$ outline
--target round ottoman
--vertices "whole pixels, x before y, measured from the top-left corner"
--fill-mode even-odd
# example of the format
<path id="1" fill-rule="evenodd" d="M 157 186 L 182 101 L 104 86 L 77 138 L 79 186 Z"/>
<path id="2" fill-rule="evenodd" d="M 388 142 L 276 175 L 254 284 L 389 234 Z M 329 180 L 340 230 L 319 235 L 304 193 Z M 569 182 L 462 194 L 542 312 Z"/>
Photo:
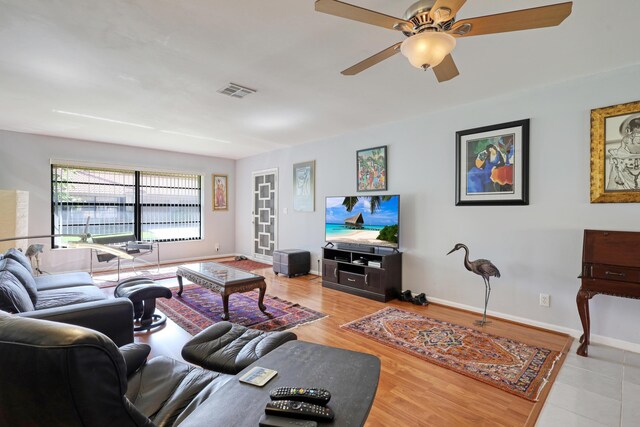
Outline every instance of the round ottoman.
<path id="1" fill-rule="evenodd" d="M 166 323 L 166 316 L 155 313 L 156 305 L 156 298 L 165 298 L 169 299 L 173 296 L 171 292 L 167 287 L 156 285 L 152 279 L 144 277 L 133 277 L 119 282 L 114 292 L 114 297 L 126 297 L 132 301 L 134 308 L 134 317 L 136 324 L 133 331 L 149 330 Z"/>

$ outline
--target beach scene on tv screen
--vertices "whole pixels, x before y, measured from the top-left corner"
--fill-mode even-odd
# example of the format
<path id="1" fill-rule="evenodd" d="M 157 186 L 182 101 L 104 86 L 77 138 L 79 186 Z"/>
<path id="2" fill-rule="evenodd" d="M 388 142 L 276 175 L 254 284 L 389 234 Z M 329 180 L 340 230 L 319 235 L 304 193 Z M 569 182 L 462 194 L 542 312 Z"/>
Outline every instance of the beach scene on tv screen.
<path id="1" fill-rule="evenodd" d="M 398 247 L 399 195 L 391 196 L 365 196 L 343 197 L 330 197 L 326 198 L 325 238 L 327 242 L 369 245 L 396 248 Z"/>

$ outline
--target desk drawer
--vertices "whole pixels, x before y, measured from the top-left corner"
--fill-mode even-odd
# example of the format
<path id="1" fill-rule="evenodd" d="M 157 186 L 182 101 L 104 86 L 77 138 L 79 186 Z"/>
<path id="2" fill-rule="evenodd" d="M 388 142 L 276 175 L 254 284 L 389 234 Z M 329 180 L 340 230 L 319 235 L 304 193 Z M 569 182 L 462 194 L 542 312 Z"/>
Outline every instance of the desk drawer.
<path id="1" fill-rule="evenodd" d="M 640 282 L 640 270 L 626 267 L 598 264 L 593 264 L 592 269 L 592 278 L 597 279 L 601 279 L 630 282 Z"/>
<path id="2" fill-rule="evenodd" d="M 358 274 L 345 271 L 339 271 L 339 282 L 340 284 L 356 288 L 363 289 L 364 287 L 365 278 L 363 274 Z"/>

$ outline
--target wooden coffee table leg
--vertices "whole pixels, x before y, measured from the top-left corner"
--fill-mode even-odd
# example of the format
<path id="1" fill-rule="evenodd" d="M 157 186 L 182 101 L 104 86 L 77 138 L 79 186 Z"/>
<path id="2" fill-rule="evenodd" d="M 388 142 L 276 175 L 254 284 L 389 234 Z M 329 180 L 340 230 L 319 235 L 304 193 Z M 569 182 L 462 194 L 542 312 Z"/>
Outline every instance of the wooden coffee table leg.
<path id="1" fill-rule="evenodd" d="M 266 312 L 266 307 L 263 303 L 264 298 L 266 291 L 266 283 L 263 281 L 259 287 L 259 297 L 258 304 L 259 308 L 262 312 Z"/>
<path id="2" fill-rule="evenodd" d="M 225 293 L 222 294 L 223 304 L 223 315 L 221 316 L 222 320 L 226 320 L 225 321 L 229 319 L 229 294 Z"/>
<path id="3" fill-rule="evenodd" d="M 178 275 L 177 274 L 177 278 L 179 285 L 179 291 L 177 293 L 178 296 L 181 296 L 183 291 L 183 285 L 182 276 Z"/>

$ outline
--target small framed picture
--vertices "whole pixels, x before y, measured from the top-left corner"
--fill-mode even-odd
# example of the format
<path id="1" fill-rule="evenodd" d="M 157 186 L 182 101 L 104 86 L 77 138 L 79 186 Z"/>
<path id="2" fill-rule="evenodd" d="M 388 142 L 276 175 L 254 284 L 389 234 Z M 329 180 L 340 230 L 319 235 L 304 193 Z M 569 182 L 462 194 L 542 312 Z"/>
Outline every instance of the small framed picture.
<path id="1" fill-rule="evenodd" d="M 528 205 L 529 119 L 459 131 L 456 134 L 456 205 Z"/>
<path id="2" fill-rule="evenodd" d="M 293 165 L 293 205 L 294 211 L 305 212 L 313 212 L 315 208 L 315 161 L 307 161 L 309 162 L 298 163 Z"/>
<path id="3" fill-rule="evenodd" d="M 388 178 L 387 169 L 387 146 L 379 146 L 381 147 L 370 148 L 357 151 L 356 155 L 357 165 L 357 191 L 378 191 L 387 190 L 387 182 Z"/>
<path id="4" fill-rule="evenodd" d="M 213 190 L 213 210 L 228 210 L 228 180 L 227 175 L 223 175 L 213 174 L 212 178 Z"/>
<path id="5" fill-rule="evenodd" d="M 591 156 L 590 197 L 591 203 L 607 203 L 640 202 L 640 101 L 591 110 Z"/>

